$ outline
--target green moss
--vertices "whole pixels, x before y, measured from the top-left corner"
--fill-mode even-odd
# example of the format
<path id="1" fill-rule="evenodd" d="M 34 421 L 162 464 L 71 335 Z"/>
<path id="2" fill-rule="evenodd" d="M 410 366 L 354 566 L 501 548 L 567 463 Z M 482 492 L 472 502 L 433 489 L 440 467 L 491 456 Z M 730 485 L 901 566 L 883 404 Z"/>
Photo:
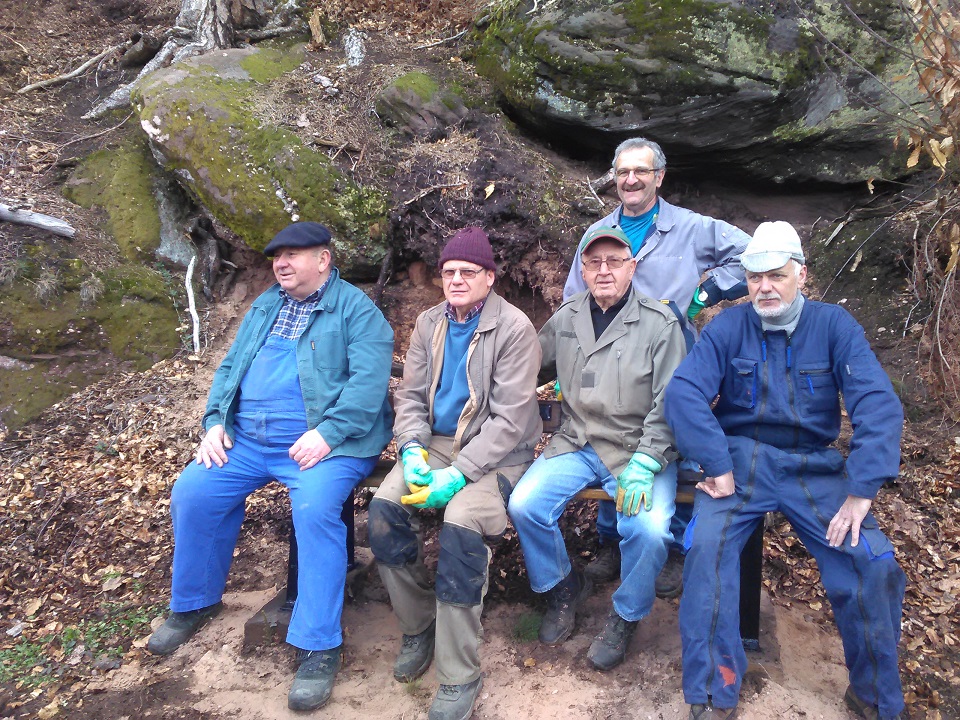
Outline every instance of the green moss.
<path id="1" fill-rule="evenodd" d="M 175 93 L 161 83 L 159 91 L 146 82 L 133 98 L 140 107 L 140 117 L 151 122 L 155 116 L 162 116 L 162 132 L 171 149 L 169 165 L 214 215 L 254 249 L 261 250 L 274 235 L 291 221 L 291 214 L 277 194 L 297 203 L 296 212 L 301 219 L 322 222 L 335 232 L 339 261 L 345 276 L 374 274 L 387 250 L 379 229 L 385 226 L 387 197 L 373 189 L 360 187 L 342 175 L 326 156 L 305 146 L 295 134 L 259 122 L 254 111 L 251 83 L 224 80 L 195 69 L 190 77 L 180 80 Z"/>
<path id="2" fill-rule="evenodd" d="M 409 72 L 396 79 L 391 85 L 402 91 L 409 91 L 413 92 L 419 96 L 421 100 L 428 101 L 439 91 L 439 87 L 436 81 L 427 74 L 420 72 Z"/>
<path id="3" fill-rule="evenodd" d="M 255 82 L 266 83 L 278 77 L 299 67 L 305 60 L 304 44 L 299 42 L 294 43 L 289 40 L 285 42 L 273 41 L 259 45 L 256 52 L 243 59 L 240 64 Z"/>
<path id="4" fill-rule="evenodd" d="M 116 241 L 125 257 L 132 260 L 150 258 L 160 244 L 160 222 L 154 190 L 156 168 L 143 139 L 129 140 L 118 147 L 99 151 L 84 159 L 65 188 L 64 193 L 68 199 L 84 207 L 99 206 L 107 212 L 107 230 Z"/>

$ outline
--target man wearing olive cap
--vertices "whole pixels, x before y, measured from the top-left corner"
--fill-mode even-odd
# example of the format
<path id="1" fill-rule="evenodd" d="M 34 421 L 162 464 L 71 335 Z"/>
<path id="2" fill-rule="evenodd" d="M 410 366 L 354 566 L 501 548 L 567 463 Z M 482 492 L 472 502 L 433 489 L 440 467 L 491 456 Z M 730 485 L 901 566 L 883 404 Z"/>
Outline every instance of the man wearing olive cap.
<path id="1" fill-rule="evenodd" d="M 612 167 L 621 204 L 611 213 L 589 227 L 583 238 L 599 228 L 614 227 L 621 229 L 630 240 L 630 252 L 637 261 L 631 284 L 637 292 L 657 300 L 668 302 L 680 319 L 689 345 L 693 343 L 697 332 L 691 320 L 702 310 L 723 300 L 735 300 L 747 294 L 738 257 L 750 238 L 740 229 L 726 222 L 671 204 L 659 195 L 667 170 L 666 156 L 658 143 L 645 138 L 635 137 L 624 141 L 615 149 Z M 616 517 L 612 502 L 602 500 L 598 505 L 597 529 L 601 545 L 596 557 L 587 567 L 585 573 L 594 580 L 605 581 L 616 579 L 620 569 L 619 544 L 616 529 Z M 689 505 L 680 505 L 670 525 L 674 537 L 664 569 L 657 581 L 658 597 L 670 598 L 678 596 L 682 587 L 682 535 L 689 518 Z M 563 293 L 564 300 L 586 289 L 578 252 L 573 259 Z"/>
<path id="2" fill-rule="evenodd" d="M 685 353 L 685 344 L 679 321 L 665 305 L 641 294 L 630 284 L 636 265 L 627 236 L 618 228 L 600 228 L 587 235 L 579 249 L 583 279 L 589 289 L 568 299 L 541 329 L 539 337 L 543 355 L 541 377 L 557 377 L 563 389 L 561 404 L 564 421 L 542 454 L 525 473 L 511 497 L 508 510 L 518 533 L 533 591 L 545 594 L 548 608 L 539 632 L 540 641 L 554 645 L 564 642 L 573 633 L 576 615 L 590 591 L 591 581 L 571 565 L 557 521 L 569 501 L 584 487 L 601 487 L 616 500 L 621 583 L 612 598 L 612 607 L 604 628 L 588 650 L 587 659 L 596 669 L 609 670 L 621 663 L 638 623 L 650 613 L 655 599 L 655 580 L 667 559 L 670 519 L 674 512 L 677 483 L 676 454 L 663 414 L 663 393 L 670 376 Z"/>
<path id="3" fill-rule="evenodd" d="M 387 398 L 394 334 L 379 310 L 364 293 L 341 279 L 332 259 L 329 230 L 316 222 L 297 222 L 280 231 L 264 249 L 271 258 L 277 283 L 255 300 L 243 320 L 233 344 L 215 374 L 202 423 L 205 433 L 196 452 L 196 460 L 183 471 L 172 489 L 171 510 L 175 540 L 170 617 L 149 639 L 148 651 L 162 656 L 173 652 L 223 607 L 221 601 L 248 494 L 274 480 L 288 486 L 299 551 L 298 595 L 285 640 L 299 650 L 299 667 L 287 701 L 292 710 L 313 710 L 328 701 L 342 658 L 341 614 L 346 570 L 346 529 L 340 518 L 342 505 L 354 487 L 369 474 L 389 440 L 391 413 Z"/>
<path id="4" fill-rule="evenodd" d="M 688 548 L 679 618 L 683 652 L 683 689 L 692 720 L 736 717 L 740 685 L 747 663 L 739 634 L 739 559 L 743 546 L 767 511 L 782 511 L 817 562 L 842 640 L 850 681 L 844 699 L 852 711 L 869 720 L 898 719 L 904 707 L 897 656 L 905 578 L 895 560 L 892 546 L 869 509 L 880 487 L 898 476 L 903 417 L 901 404 L 856 321 L 840 306 L 807 300 L 801 293 L 807 274 L 800 238 L 788 222 L 762 222 L 741 256 L 751 301 L 723 311 L 709 324 L 666 388 L 666 415 L 681 453 L 699 463 L 706 473 L 684 541 Z M 841 418 L 840 393 L 853 428 L 847 460 L 832 445 L 838 437 Z"/>

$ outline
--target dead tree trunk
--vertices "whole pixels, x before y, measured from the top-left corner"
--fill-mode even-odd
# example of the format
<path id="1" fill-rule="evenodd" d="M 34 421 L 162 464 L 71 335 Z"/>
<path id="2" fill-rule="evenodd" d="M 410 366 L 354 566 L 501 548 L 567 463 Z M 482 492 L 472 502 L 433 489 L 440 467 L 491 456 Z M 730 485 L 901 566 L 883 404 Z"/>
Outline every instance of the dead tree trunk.
<path id="1" fill-rule="evenodd" d="M 265 33 L 276 36 L 278 28 L 285 27 L 295 30 L 303 23 L 296 19 L 300 0 L 183 0 L 175 26 L 166 33 L 166 39 L 160 51 L 141 71 L 133 81 L 118 88 L 83 117 L 88 120 L 97 119 L 116 109 L 129 105 L 132 88 L 140 78 L 152 71 L 189 57 L 216 49 L 233 47 L 239 30 L 248 30 L 248 35 L 256 36 Z"/>

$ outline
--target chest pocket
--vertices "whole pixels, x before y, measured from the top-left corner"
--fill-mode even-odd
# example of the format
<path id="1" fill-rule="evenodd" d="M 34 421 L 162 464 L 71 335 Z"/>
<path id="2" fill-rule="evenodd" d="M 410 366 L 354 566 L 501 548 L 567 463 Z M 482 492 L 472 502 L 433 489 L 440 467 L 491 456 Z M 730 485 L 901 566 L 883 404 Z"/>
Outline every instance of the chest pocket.
<path id="1" fill-rule="evenodd" d="M 799 368 L 799 377 L 798 398 L 801 411 L 806 415 L 821 413 L 834 412 L 839 409 L 838 389 L 829 366 Z"/>
<path id="2" fill-rule="evenodd" d="M 345 343 L 342 334 L 338 331 L 320 333 L 318 337 L 313 343 L 313 350 L 316 367 L 328 371 L 335 371 L 339 374 L 345 375 L 347 370 L 347 360 Z"/>
<path id="3" fill-rule="evenodd" d="M 734 358 L 731 362 L 734 372 L 732 378 L 732 391 L 729 401 L 738 406 L 751 409 L 755 407 L 758 383 L 757 376 L 757 361 L 740 358 Z"/>

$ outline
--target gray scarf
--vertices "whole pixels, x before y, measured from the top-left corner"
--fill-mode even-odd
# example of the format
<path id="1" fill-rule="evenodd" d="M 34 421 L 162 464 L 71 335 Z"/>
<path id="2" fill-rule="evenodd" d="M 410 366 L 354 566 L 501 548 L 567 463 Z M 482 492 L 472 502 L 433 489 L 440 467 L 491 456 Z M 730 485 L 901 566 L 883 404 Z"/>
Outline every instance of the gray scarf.
<path id="1" fill-rule="evenodd" d="M 792 335 L 796 328 L 799 321 L 804 301 L 803 295 L 798 291 L 794 301 L 787 307 L 783 313 L 776 317 L 770 318 L 760 317 L 762 328 L 764 332 L 775 331 L 786 331 L 788 336 Z"/>

